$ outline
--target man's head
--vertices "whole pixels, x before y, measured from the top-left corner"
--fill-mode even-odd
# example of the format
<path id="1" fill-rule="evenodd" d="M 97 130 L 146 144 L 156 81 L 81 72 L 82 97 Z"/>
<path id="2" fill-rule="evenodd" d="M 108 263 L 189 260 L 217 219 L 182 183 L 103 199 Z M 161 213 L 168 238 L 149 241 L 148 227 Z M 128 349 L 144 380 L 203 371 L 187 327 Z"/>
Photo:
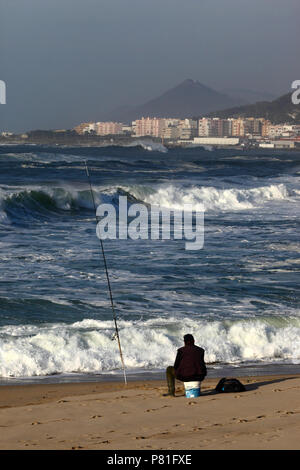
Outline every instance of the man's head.
<path id="1" fill-rule="evenodd" d="M 193 345 L 194 343 L 194 337 L 190 334 L 186 334 L 184 337 L 184 341 L 185 345 Z"/>

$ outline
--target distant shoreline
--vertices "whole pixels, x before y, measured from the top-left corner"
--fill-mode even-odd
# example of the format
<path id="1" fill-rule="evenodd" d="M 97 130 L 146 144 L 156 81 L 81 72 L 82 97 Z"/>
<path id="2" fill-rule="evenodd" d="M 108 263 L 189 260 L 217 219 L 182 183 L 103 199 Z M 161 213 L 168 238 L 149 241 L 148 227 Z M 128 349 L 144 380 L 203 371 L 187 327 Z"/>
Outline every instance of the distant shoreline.
<path id="1" fill-rule="evenodd" d="M 290 148 L 265 148 L 253 146 L 234 145 L 198 144 L 180 142 L 163 142 L 159 139 L 151 138 L 150 140 L 141 138 L 139 143 L 138 139 L 135 138 L 130 140 L 125 140 L 103 141 L 79 139 L 61 142 L 47 141 L 29 141 L 26 139 L 13 140 L 9 139 L 0 139 L 0 146 L 16 146 L 20 145 L 29 146 L 39 146 L 63 148 L 68 147 L 89 147 L 94 148 L 119 147 L 130 148 L 143 147 L 143 144 L 160 144 L 169 150 L 179 148 L 192 149 L 209 147 L 213 150 L 238 150 L 247 151 L 251 150 L 279 152 L 300 152 L 300 147 Z"/>

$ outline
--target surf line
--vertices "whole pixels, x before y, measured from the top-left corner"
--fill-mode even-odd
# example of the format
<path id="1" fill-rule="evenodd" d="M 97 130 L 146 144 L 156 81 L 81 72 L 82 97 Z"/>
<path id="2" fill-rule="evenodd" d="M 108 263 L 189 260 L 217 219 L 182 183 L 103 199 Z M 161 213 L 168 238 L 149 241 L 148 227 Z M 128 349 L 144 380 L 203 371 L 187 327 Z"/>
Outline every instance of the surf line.
<path id="1" fill-rule="evenodd" d="M 105 253 L 104 249 L 103 242 L 100 238 L 98 238 L 100 243 L 101 251 L 103 259 L 106 276 L 109 294 L 115 328 L 114 340 L 116 337 L 118 344 L 120 356 L 124 377 L 125 386 L 127 385 L 127 381 L 125 365 L 121 345 L 119 331 L 117 321 L 117 317 L 115 309 L 114 303 L 111 286 L 108 270 Z M 95 216 L 96 224 L 97 226 L 98 222 L 96 211 L 96 205 L 93 191 L 91 181 L 91 179 L 87 163 L 85 160 L 85 168 L 89 183 L 91 196 L 92 198 Z"/>

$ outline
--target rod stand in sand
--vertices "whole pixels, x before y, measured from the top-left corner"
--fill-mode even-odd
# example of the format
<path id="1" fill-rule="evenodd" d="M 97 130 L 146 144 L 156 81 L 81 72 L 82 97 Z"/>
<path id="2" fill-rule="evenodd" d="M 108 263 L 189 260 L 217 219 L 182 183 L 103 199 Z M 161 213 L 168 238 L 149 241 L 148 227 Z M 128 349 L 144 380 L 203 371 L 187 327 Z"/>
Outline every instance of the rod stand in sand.
<path id="1" fill-rule="evenodd" d="M 99 239 L 104 265 L 109 293 L 110 301 L 113 314 L 113 318 L 115 327 L 115 334 L 113 339 L 117 339 L 120 356 L 123 371 L 124 375 L 124 379 L 125 385 L 127 385 L 127 381 L 125 365 L 123 356 L 122 351 L 117 320 L 114 304 L 111 286 L 106 259 L 103 243 L 100 237 Z M 96 205 L 90 177 L 88 166 L 85 160 L 85 166 L 90 188 L 93 204 L 95 215 L 96 225 L 98 222 L 96 212 Z"/>

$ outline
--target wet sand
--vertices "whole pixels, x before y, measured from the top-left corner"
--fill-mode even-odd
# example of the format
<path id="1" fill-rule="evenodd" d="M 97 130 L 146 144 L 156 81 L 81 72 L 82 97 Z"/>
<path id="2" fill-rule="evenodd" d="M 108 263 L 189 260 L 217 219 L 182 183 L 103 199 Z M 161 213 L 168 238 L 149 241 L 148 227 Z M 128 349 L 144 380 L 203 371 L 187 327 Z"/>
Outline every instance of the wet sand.
<path id="1" fill-rule="evenodd" d="M 144 450 L 241 449 L 300 449 L 300 375 L 277 375 L 239 378 L 246 387 L 246 392 L 240 393 L 216 394 L 214 389 L 219 379 L 215 378 L 206 379 L 202 385 L 202 394 L 200 398 L 189 399 L 185 397 L 183 386 L 180 382 L 176 382 L 176 398 L 164 396 L 167 391 L 165 382 L 160 380 L 130 382 L 126 387 L 123 383 L 104 382 L 22 385 L 9 385 L 0 387 L 0 449 L 103 449 L 107 450 L 136 449 Z"/>

